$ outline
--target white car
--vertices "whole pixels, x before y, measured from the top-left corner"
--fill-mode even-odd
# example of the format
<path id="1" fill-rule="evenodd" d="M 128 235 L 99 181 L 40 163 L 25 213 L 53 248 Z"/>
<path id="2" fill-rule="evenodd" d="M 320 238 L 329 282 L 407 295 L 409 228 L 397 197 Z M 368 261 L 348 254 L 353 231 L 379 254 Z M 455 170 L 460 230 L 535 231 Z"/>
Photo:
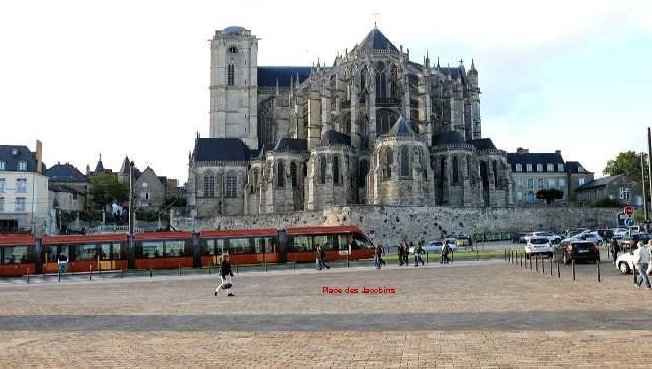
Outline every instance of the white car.
<path id="1" fill-rule="evenodd" d="M 533 236 L 528 239 L 525 248 L 526 258 L 530 258 L 536 255 L 546 255 L 552 257 L 554 250 L 552 242 L 548 237 L 537 236 Z"/>
<path id="2" fill-rule="evenodd" d="M 428 253 L 441 253 L 443 242 L 440 240 L 432 240 L 434 241 L 430 241 L 422 246 L 423 250 Z M 451 243 L 449 238 L 446 241 L 452 251 L 456 251 L 456 246 L 453 238 Z M 415 246 L 409 248 L 409 253 L 410 253 L 414 254 Z"/>
<path id="3" fill-rule="evenodd" d="M 539 232 L 533 232 L 528 236 L 531 237 L 545 237 L 550 240 L 551 243 L 556 244 L 561 242 L 561 236 L 559 236 L 551 232 L 537 231 Z M 526 240 L 527 242 L 527 237 Z"/>
<path id="4" fill-rule="evenodd" d="M 632 270 L 636 270 L 634 264 L 634 251 L 629 251 L 631 252 L 626 252 L 618 256 L 616 260 L 616 266 L 622 274 L 628 274 L 632 273 Z"/>

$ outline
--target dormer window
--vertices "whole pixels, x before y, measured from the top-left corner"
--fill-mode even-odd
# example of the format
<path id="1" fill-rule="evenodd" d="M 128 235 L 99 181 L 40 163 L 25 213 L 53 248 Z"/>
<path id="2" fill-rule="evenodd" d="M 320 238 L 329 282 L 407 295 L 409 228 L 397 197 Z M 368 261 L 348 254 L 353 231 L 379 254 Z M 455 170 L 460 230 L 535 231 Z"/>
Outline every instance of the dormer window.
<path id="1" fill-rule="evenodd" d="M 17 171 L 27 171 L 27 161 L 22 160 L 17 162 Z"/>
<path id="2" fill-rule="evenodd" d="M 550 163 L 548 163 L 547 166 L 547 172 L 554 172 L 554 164 Z"/>
<path id="3" fill-rule="evenodd" d="M 528 172 L 532 172 L 532 164 L 526 164 L 526 171 Z"/>
<path id="4" fill-rule="evenodd" d="M 557 167 L 557 171 L 560 172 L 564 172 L 564 165 L 562 164 L 558 164 Z"/>
<path id="5" fill-rule="evenodd" d="M 543 172 L 543 164 L 537 164 L 537 172 Z"/>
<path id="6" fill-rule="evenodd" d="M 522 164 L 516 164 L 515 167 L 516 172 L 522 172 Z"/>
<path id="7" fill-rule="evenodd" d="M 1 160 L 0 161 L 0 170 L 4 171 L 5 169 L 6 171 L 6 162 Z"/>

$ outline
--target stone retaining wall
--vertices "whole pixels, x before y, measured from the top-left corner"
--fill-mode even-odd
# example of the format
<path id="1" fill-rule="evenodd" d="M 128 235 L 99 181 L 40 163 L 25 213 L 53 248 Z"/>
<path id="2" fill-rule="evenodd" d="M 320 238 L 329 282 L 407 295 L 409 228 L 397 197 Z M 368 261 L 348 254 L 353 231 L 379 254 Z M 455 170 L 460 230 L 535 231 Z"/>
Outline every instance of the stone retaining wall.
<path id="1" fill-rule="evenodd" d="M 237 216 L 225 216 L 199 220 L 185 218 L 173 217 L 171 224 L 178 230 L 234 229 L 251 228 L 275 228 L 314 225 L 333 225 L 352 224 L 358 226 L 367 232 L 373 231 L 376 240 L 385 244 L 396 244 L 402 237 L 410 240 L 439 238 L 443 231 L 470 234 L 478 234 L 488 232 L 509 232 L 539 230 L 554 230 L 558 231 L 578 227 L 613 227 L 616 222 L 616 215 L 622 209 L 602 208 L 581 208 L 559 207 L 537 208 L 500 208 L 478 209 L 442 207 L 358 206 L 329 207 L 321 211 L 303 211 L 280 214 L 268 214 Z"/>

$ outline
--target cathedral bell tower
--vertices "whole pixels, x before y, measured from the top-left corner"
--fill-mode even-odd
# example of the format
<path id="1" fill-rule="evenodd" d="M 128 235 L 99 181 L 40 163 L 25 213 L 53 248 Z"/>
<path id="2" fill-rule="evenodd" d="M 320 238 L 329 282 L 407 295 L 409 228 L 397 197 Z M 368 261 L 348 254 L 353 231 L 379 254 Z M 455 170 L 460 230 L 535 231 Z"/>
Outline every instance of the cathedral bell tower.
<path id="1" fill-rule="evenodd" d="M 216 31 L 211 43 L 210 86 L 210 138 L 240 138 L 249 148 L 254 149 L 258 147 L 257 128 L 257 39 L 250 31 L 241 27 L 233 26 Z"/>

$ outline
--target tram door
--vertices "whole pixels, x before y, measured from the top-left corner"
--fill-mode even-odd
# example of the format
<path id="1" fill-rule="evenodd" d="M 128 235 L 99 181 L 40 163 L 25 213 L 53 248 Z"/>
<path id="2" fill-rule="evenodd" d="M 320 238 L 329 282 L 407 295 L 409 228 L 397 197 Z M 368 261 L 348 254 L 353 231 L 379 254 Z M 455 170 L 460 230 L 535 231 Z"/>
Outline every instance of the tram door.
<path id="1" fill-rule="evenodd" d="M 288 244 L 289 242 L 288 238 L 287 231 L 283 229 L 279 230 L 278 231 L 278 241 L 276 247 L 277 247 L 278 257 L 278 262 L 281 263 L 287 262 Z"/>

